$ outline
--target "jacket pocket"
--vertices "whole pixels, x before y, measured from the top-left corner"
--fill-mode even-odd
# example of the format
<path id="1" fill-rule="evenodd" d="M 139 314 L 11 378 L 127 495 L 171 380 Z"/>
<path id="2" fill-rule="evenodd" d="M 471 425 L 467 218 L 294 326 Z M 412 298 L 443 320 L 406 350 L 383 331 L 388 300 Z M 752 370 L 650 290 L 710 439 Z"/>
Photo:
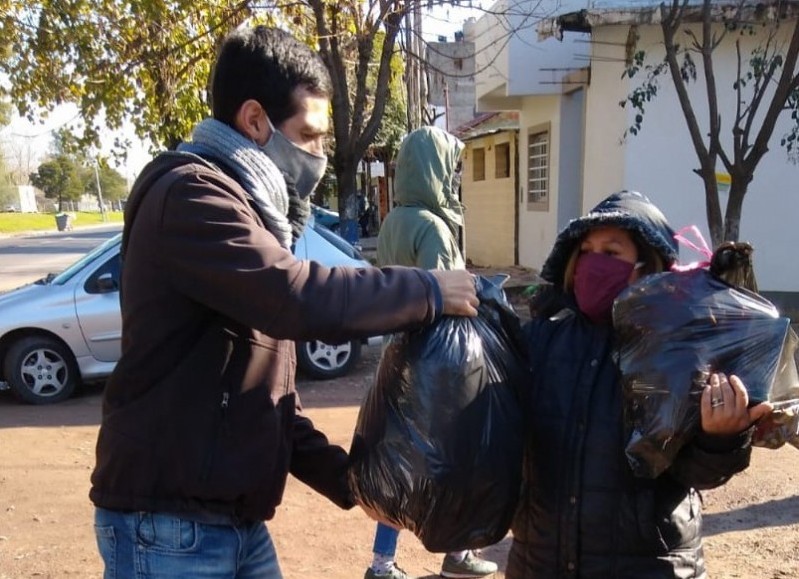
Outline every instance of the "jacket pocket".
<path id="1" fill-rule="evenodd" d="M 701 521 L 701 509 L 696 491 L 692 489 L 687 490 L 677 485 L 660 483 L 656 487 L 639 494 L 640 500 L 638 512 L 639 528 L 648 545 L 658 553 L 663 554 L 686 547 L 692 547 L 698 538 Z"/>

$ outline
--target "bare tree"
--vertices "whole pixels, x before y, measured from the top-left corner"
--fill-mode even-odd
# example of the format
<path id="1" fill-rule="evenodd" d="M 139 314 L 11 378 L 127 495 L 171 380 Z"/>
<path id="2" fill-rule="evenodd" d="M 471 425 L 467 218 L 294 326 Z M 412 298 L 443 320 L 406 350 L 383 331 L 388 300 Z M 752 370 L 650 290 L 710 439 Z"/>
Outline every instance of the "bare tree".
<path id="1" fill-rule="evenodd" d="M 799 52 L 799 35 L 797 3 L 789 0 L 760 3 L 744 0 L 734 5 L 723 5 L 707 0 L 700 5 L 690 4 L 688 0 L 674 0 L 659 7 L 665 54 L 663 61 L 656 64 L 645 64 L 646 52 L 638 51 L 625 75 L 632 79 L 641 72 L 645 79 L 620 104 L 633 106 L 638 112 L 629 132 L 634 135 L 640 130 L 647 103 L 657 96 L 659 76 L 668 73 L 675 89 L 699 164 L 695 171 L 704 184 L 708 225 L 714 248 L 724 241 L 738 241 L 743 201 L 759 163 L 769 151 L 768 145 L 780 116 L 790 110 L 794 125 L 781 141 L 789 153 L 795 150 L 799 116 L 799 74 L 796 69 Z M 737 73 L 732 88 L 736 98 L 734 113 L 723 115 L 719 103 L 719 89 L 714 67 L 714 53 L 721 45 L 729 50 L 731 42 L 737 61 Z M 692 101 L 687 88 L 688 83 L 696 81 L 702 75 L 709 126 L 701 126 L 695 109 L 704 104 Z M 723 217 L 716 174 L 719 163 L 730 176 L 729 197 Z M 752 37 L 758 40 L 752 49 Z"/>

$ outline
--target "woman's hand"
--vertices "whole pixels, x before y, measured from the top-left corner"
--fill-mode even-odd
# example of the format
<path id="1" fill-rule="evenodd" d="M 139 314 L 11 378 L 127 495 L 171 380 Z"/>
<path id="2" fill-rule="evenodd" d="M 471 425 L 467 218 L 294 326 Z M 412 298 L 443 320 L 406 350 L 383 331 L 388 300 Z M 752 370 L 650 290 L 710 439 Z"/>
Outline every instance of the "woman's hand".
<path id="1" fill-rule="evenodd" d="M 748 394 L 741 380 L 735 374 L 728 377 L 722 373 L 715 373 L 710 376 L 701 397 L 701 422 L 702 430 L 707 434 L 724 436 L 737 434 L 745 430 L 761 418 L 771 413 L 772 407 L 770 403 L 764 402 L 748 409 Z"/>

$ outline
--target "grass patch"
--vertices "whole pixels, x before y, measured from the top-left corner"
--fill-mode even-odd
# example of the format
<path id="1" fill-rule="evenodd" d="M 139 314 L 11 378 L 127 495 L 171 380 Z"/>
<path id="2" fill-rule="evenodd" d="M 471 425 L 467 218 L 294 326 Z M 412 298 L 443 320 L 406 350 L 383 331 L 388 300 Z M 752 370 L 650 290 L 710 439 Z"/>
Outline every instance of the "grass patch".
<path id="1" fill-rule="evenodd" d="M 16 233 L 30 231 L 42 231 L 57 230 L 55 213 L 0 213 L 0 233 Z M 89 225 L 103 224 L 102 215 L 98 212 L 73 212 L 72 226 L 77 228 Z M 106 212 L 106 223 L 123 222 L 123 213 L 119 211 Z"/>

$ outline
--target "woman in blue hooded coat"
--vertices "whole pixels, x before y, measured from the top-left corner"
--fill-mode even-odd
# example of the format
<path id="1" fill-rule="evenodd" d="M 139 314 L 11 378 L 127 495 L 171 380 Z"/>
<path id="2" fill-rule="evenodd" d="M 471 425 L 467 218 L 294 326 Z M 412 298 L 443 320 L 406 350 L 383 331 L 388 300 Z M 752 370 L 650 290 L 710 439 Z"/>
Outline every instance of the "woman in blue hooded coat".
<path id="1" fill-rule="evenodd" d="M 533 319 L 525 326 L 533 381 L 524 401 L 529 428 L 525 444 L 524 485 L 513 527 L 513 540 L 506 572 L 507 579 L 682 579 L 707 577 L 702 548 L 701 500 L 697 491 L 722 485 L 749 465 L 752 423 L 771 410 L 766 403 L 749 409 L 745 387 L 737 377 L 712 374 L 701 396 L 701 431 L 678 455 L 669 469 L 655 479 L 636 478 L 626 458 L 621 380 L 613 356 L 612 302 L 622 289 L 640 277 L 669 268 L 679 256 L 674 234 L 662 213 L 644 195 L 626 190 L 609 196 L 585 216 L 575 219 L 559 235 L 540 275 L 553 285 L 531 308 Z"/>

